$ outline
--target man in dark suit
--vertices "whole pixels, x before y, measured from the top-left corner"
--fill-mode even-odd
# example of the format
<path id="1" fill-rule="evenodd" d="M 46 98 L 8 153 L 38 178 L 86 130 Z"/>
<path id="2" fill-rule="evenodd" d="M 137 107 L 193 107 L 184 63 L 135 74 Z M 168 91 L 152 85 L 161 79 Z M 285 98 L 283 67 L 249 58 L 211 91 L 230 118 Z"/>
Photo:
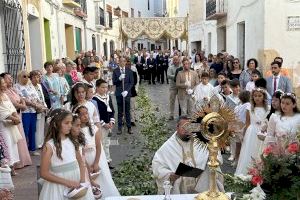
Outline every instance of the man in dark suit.
<path id="1" fill-rule="evenodd" d="M 160 49 L 158 56 L 157 54 L 156 58 L 157 68 L 157 74 L 156 72 L 157 77 L 157 81 L 162 83 L 163 85 L 164 81 L 164 56 L 161 51 Z"/>
<path id="2" fill-rule="evenodd" d="M 271 76 L 266 79 L 267 83 L 267 89 L 268 93 L 272 96 L 276 90 L 281 90 L 286 93 L 292 92 L 292 86 L 291 82 L 289 78 L 280 74 L 282 63 L 278 62 L 279 61 L 275 61 L 271 63 L 271 68 L 273 76 Z"/>
<path id="3" fill-rule="evenodd" d="M 142 52 L 140 52 L 139 55 L 134 58 L 134 62 L 136 65 L 136 69 L 137 67 L 138 74 L 140 78 L 139 82 L 141 85 L 141 80 L 143 76 L 145 80 L 145 78 L 143 73 L 144 69 L 145 59 L 142 54 Z"/>
<path id="4" fill-rule="evenodd" d="M 149 58 L 147 60 L 147 64 L 148 68 L 147 72 L 149 84 L 151 84 L 151 82 L 152 80 L 152 84 L 154 84 L 155 86 L 156 70 L 156 61 L 153 57 L 153 53 L 151 53 Z"/>
<path id="5" fill-rule="evenodd" d="M 116 97 L 117 104 L 118 110 L 118 133 L 116 134 L 122 134 L 122 118 L 125 113 L 126 124 L 128 129 L 128 134 L 132 134 L 131 128 L 130 109 L 130 104 L 131 90 L 134 84 L 134 80 L 133 75 L 131 69 L 125 67 L 126 63 L 126 59 L 123 57 L 121 57 L 119 67 L 116 68 L 113 72 L 113 83 L 116 87 L 115 93 Z M 125 105 L 123 105 L 123 102 L 125 102 Z M 125 108 L 125 112 L 124 114 L 124 110 Z"/>

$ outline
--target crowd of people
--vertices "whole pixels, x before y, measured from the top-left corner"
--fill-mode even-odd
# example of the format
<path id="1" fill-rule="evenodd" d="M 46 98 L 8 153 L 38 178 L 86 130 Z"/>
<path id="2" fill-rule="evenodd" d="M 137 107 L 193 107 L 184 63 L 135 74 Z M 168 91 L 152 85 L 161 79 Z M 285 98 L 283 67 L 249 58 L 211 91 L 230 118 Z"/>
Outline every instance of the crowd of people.
<path id="1" fill-rule="evenodd" d="M 112 159 L 109 153 L 112 130 L 116 123 L 118 135 L 123 134 L 125 126 L 127 134 L 133 134 L 132 127 L 138 121 L 135 110 L 135 100 L 140 84 L 169 84 L 169 101 L 170 111 L 169 120 L 174 120 L 176 98 L 178 101 L 180 118 L 176 132 L 156 154 L 153 160 L 153 172 L 161 192 L 163 180 L 169 179 L 174 186 L 174 193 L 188 193 L 207 190 L 209 181 L 207 167 L 208 152 L 205 148 L 198 156 L 191 146 L 191 134 L 182 128 L 182 124 L 194 111 L 195 105 L 208 102 L 212 96 L 216 96 L 224 103 L 232 107 L 245 127 L 230 143 L 230 159 L 237 167 L 236 174 L 245 174 L 252 158 L 258 156 L 266 142 L 274 142 L 287 134 L 295 134 L 300 118 L 296 105 L 296 97 L 292 90 L 290 78 L 280 73 L 283 59 L 277 56 L 271 64 L 272 76 L 264 78 L 258 68 L 258 61 L 252 58 L 247 61 L 247 66 L 243 67 L 239 60 L 227 53 L 209 54 L 206 59 L 204 52 L 193 51 L 189 57 L 186 51 L 182 52 L 174 48 L 171 50 L 150 52 L 146 50 L 137 51 L 128 49 L 124 52 L 116 51 L 108 61 L 105 57 L 99 58 L 94 51 L 79 54 L 74 61 L 68 58 L 58 59 L 44 64 L 44 69 L 29 72 L 24 70 L 19 72 L 15 83 L 11 74 L 5 72 L 0 75 L 0 157 L 2 166 L 8 165 L 12 175 L 18 175 L 15 170 L 32 164 L 31 156 L 38 156 L 41 148 L 41 180 L 42 188 L 39 199 L 64 199 L 66 188 L 86 188 L 84 199 L 89 199 L 120 195 L 114 183 L 110 172 Z M 206 175 L 201 177 L 201 181 L 192 178 L 186 179 L 175 174 L 176 168 L 183 156 L 185 164 L 204 170 Z M 115 122 L 115 110 L 112 99 L 114 94 L 116 100 L 117 122 Z M 177 156 L 179 159 L 168 160 Z M 222 189 L 221 180 L 218 188 Z M 87 182 L 90 186 L 82 185 Z M 170 145 L 175 148 L 170 150 Z M 257 136 L 258 131 L 261 135 Z"/>

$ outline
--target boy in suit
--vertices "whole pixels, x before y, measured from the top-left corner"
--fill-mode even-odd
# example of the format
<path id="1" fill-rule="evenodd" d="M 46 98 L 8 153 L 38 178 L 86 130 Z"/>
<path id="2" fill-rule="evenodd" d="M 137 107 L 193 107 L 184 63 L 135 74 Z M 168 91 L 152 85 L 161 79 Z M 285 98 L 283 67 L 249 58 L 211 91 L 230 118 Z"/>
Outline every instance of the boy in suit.
<path id="1" fill-rule="evenodd" d="M 115 93 L 116 97 L 117 104 L 118 110 L 118 133 L 116 134 L 122 134 L 122 118 L 125 113 L 126 124 L 128 129 L 128 133 L 132 135 L 131 127 L 130 110 L 130 106 L 131 88 L 133 87 L 134 83 L 133 73 L 132 73 L 131 69 L 125 67 L 126 63 L 126 59 L 123 57 L 120 58 L 120 65 L 113 72 L 113 83 L 116 87 Z M 123 105 L 123 102 L 125 102 L 125 105 Z"/>

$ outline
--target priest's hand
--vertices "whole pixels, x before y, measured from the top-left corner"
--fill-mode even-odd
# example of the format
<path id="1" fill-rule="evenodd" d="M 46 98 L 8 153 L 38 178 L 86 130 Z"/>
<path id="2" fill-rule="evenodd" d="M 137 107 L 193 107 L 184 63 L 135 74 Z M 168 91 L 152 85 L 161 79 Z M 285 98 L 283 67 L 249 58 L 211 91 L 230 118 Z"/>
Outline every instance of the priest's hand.
<path id="1" fill-rule="evenodd" d="M 174 174 L 176 173 L 171 173 L 169 176 L 170 182 L 173 183 L 181 176 Z"/>

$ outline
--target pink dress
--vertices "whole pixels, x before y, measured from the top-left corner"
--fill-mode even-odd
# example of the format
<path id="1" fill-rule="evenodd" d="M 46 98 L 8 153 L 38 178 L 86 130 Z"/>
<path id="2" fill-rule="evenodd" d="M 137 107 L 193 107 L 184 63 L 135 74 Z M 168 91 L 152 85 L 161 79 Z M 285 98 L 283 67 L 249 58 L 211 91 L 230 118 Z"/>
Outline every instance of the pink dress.
<path id="1" fill-rule="evenodd" d="M 32 161 L 28 150 L 26 138 L 24 133 L 22 121 L 21 122 L 18 126 L 19 131 L 22 136 L 22 139 L 18 141 L 17 145 L 18 147 L 18 149 L 20 161 L 17 165 L 16 168 L 22 168 L 29 165 L 32 165 Z M 21 100 L 20 96 L 12 89 L 7 89 L 6 92 L 7 95 L 10 99 L 14 106 L 18 101 L 19 103 Z M 20 112 L 19 115 L 20 119 L 22 119 L 21 114 Z"/>

